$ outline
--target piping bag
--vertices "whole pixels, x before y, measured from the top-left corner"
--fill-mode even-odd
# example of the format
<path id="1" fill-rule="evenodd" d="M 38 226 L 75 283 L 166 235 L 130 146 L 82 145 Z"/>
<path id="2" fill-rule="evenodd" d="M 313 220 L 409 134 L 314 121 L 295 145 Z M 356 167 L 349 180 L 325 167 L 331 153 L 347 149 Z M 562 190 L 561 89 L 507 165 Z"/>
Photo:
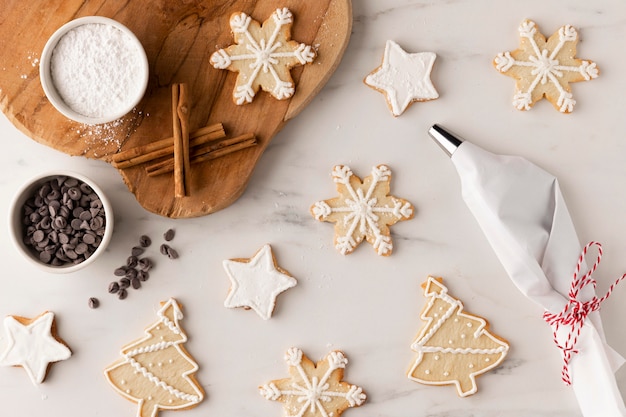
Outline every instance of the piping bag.
<path id="1" fill-rule="evenodd" d="M 511 280 L 524 295 L 549 313 L 560 313 L 568 303 L 573 272 L 578 258 L 584 271 L 584 254 L 556 178 L 522 157 L 496 155 L 460 138 L 438 125 L 433 125 L 428 133 L 450 157 L 461 179 L 463 199 L 476 219 Z M 569 379 L 584 417 L 609 417 L 626 416 L 626 409 L 613 373 L 626 361 L 606 343 L 599 311 L 592 311 L 584 318 L 568 367 Z M 564 347 L 571 336 L 570 331 L 551 325 L 556 343 Z M 595 286 L 588 285 L 580 290 L 579 298 L 585 300 L 595 297 Z M 563 349 L 561 353 L 563 359 L 566 354 Z"/>

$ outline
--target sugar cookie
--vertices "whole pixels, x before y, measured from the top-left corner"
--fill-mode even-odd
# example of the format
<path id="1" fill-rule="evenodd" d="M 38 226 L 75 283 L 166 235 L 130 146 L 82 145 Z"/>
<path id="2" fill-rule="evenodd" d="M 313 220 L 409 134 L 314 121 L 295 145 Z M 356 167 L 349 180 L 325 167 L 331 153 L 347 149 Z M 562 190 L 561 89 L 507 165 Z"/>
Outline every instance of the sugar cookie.
<path id="1" fill-rule="evenodd" d="M 342 381 L 344 369 L 348 362 L 343 352 L 339 351 L 332 351 L 322 360 L 315 364 L 297 348 L 290 348 L 285 355 L 285 360 L 289 366 L 290 378 L 274 380 L 258 388 L 262 396 L 269 400 L 282 402 L 286 415 L 291 416 L 324 417 L 339 417 L 343 411 L 350 407 L 360 406 L 366 399 L 366 395 L 360 387 Z"/>
<path id="2" fill-rule="evenodd" d="M 335 247 L 344 255 L 351 253 L 365 238 L 372 245 L 379 255 L 387 256 L 391 254 L 393 247 L 389 227 L 399 221 L 411 219 L 414 215 L 414 208 L 408 201 L 389 195 L 390 190 L 391 170 L 385 165 L 379 165 L 373 168 L 371 174 L 362 181 L 347 166 L 339 165 L 333 168 L 333 179 L 337 186 L 339 197 L 317 202 L 311 207 L 311 213 L 317 220 L 335 223 Z"/>
<path id="3" fill-rule="evenodd" d="M 243 12 L 237 12 L 230 17 L 230 26 L 235 40 L 235 44 L 213 53 L 210 59 L 213 66 L 218 69 L 226 69 L 238 73 L 233 99 L 236 104 L 240 105 L 252 102 L 259 88 L 269 93 L 277 99 L 281 100 L 291 98 L 295 92 L 295 84 L 290 74 L 291 68 L 313 62 L 317 54 L 311 46 L 291 40 L 291 27 L 293 23 L 293 16 L 290 10 L 286 8 L 278 8 L 262 25 Z"/>
<path id="4" fill-rule="evenodd" d="M 520 47 L 516 51 L 499 53 L 494 59 L 493 64 L 498 71 L 516 80 L 516 92 L 513 99 L 513 105 L 519 110 L 529 110 L 538 101 L 545 96 L 557 110 L 563 113 L 568 113 L 572 112 L 576 103 L 571 92 L 570 83 L 590 80 L 598 77 L 599 70 L 595 62 L 575 58 L 577 44 L 579 39 L 577 31 L 572 25 L 566 25 L 562 27 L 546 41 L 545 36 L 541 34 L 536 23 L 530 20 L 524 20 L 518 29 L 520 37 Z"/>
<path id="5" fill-rule="evenodd" d="M 424 325 L 410 348 L 419 354 L 408 373 L 409 379 L 428 385 L 445 385 L 454 384 L 460 397 L 465 397 L 477 392 L 475 377 L 495 368 L 504 360 L 509 348 L 508 342 L 488 331 L 489 327 L 485 319 L 465 312 L 461 301 L 450 296 L 441 278 L 428 277 L 427 281 L 423 284 L 425 297 L 430 298 L 421 315 Z"/>

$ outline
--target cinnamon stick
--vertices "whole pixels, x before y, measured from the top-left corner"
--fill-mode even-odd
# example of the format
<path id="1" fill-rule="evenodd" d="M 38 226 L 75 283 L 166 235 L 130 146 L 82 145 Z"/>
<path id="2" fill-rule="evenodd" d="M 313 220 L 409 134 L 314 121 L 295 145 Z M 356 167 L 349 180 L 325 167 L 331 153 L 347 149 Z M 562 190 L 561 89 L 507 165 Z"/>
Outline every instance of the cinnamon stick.
<path id="1" fill-rule="evenodd" d="M 189 150 L 189 138 L 188 125 L 189 107 L 186 84 L 172 84 L 172 112 L 174 145 L 174 173 L 175 197 L 184 197 L 189 195 L 189 177 L 190 173 Z"/>
<path id="2" fill-rule="evenodd" d="M 215 159 L 234 152 L 251 147 L 257 144 L 254 134 L 250 133 L 217 142 L 194 147 L 190 152 L 190 163 L 197 163 Z M 151 164 L 146 166 L 146 171 L 148 176 L 152 177 L 167 173 L 174 171 L 174 162 L 171 158 L 167 160 Z"/>
<path id="3" fill-rule="evenodd" d="M 114 155 L 111 162 L 114 167 L 118 169 L 124 169 L 139 165 L 162 157 L 172 155 L 174 151 L 174 137 L 168 138 L 126 150 Z M 194 131 L 189 134 L 189 141 L 191 147 L 225 137 L 226 135 L 222 124 L 218 123 L 201 128 Z"/>

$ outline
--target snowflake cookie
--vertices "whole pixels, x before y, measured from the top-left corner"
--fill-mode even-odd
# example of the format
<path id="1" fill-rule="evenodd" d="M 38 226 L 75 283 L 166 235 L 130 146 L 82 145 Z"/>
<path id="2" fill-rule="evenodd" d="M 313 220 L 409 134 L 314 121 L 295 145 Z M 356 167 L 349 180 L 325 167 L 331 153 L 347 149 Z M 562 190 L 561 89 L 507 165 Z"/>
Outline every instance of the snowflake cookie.
<path id="1" fill-rule="evenodd" d="M 263 385 L 259 389 L 262 396 L 269 400 L 284 402 L 285 415 L 296 417 L 337 417 L 345 410 L 350 407 L 360 406 L 366 399 L 366 395 L 360 387 L 342 381 L 344 369 L 348 362 L 343 352 L 339 351 L 332 351 L 322 360 L 315 364 L 297 348 L 290 348 L 285 355 L 285 360 L 289 366 L 290 378 L 275 380 Z"/>
<path id="2" fill-rule="evenodd" d="M 225 49 L 221 49 L 211 55 L 210 60 L 213 66 L 218 69 L 226 69 L 238 73 L 236 84 L 233 94 L 233 99 L 237 106 L 251 102 L 260 88 L 279 100 L 288 99 L 295 93 L 295 85 L 290 73 L 291 68 L 300 65 L 310 63 L 316 58 L 316 53 L 311 46 L 291 40 L 291 27 L 293 23 L 293 16 L 290 10 L 286 8 L 279 8 L 261 25 L 243 12 L 234 13 L 230 19 L 230 26 L 236 43 Z"/>
<path id="3" fill-rule="evenodd" d="M 342 165 L 334 166 L 332 174 L 333 179 L 337 186 L 339 197 L 315 203 L 311 208 L 311 213 L 317 220 L 335 223 L 335 247 L 344 255 L 351 253 L 365 238 L 372 245 L 379 255 L 387 256 L 391 254 L 393 247 L 389 227 L 399 221 L 411 219 L 414 215 L 414 208 L 408 201 L 389 195 L 390 190 L 391 170 L 385 165 L 379 165 L 373 168 L 370 176 L 366 177 L 363 181 L 353 173 L 349 167 Z"/>
<path id="4" fill-rule="evenodd" d="M 231 288 L 224 304 L 228 308 L 242 307 L 246 309 L 253 309 L 264 321 L 270 318 L 274 309 L 277 296 L 286 290 L 295 286 L 298 282 L 288 272 L 277 266 L 270 245 L 264 245 L 252 258 L 224 260 L 223 265 L 231 281 Z"/>
<path id="5" fill-rule="evenodd" d="M 400 116 L 413 102 L 420 101 L 436 100 L 439 96 L 432 83 L 430 77 L 436 56 L 434 52 L 407 53 L 395 42 L 388 40 L 384 52 L 382 64 L 364 79 L 365 84 L 384 94 L 393 116 Z"/>
<path id="6" fill-rule="evenodd" d="M 441 278 L 428 277 L 427 281 L 423 284 L 425 297 L 429 297 L 421 315 L 424 324 L 419 334 L 411 346 L 418 356 L 408 373 L 409 379 L 428 385 L 455 385 L 459 396 L 464 397 L 475 393 L 477 389 L 475 377 L 497 367 L 504 359 L 510 347 L 505 340 L 489 332 L 487 320 L 465 312 L 461 301 L 450 296 Z"/>
<path id="7" fill-rule="evenodd" d="M 598 77 L 599 71 L 595 62 L 575 58 L 577 44 L 579 39 L 577 31 L 572 25 L 566 25 L 562 27 L 546 41 L 534 21 L 524 20 L 518 29 L 520 37 L 520 48 L 512 52 L 499 53 L 492 63 L 499 72 L 516 79 L 516 92 L 513 99 L 513 105 L 519 110 L 528 110 L 538 101 L 545 96 L 557 110 L 563 113 L 571 113 L 576 103 L 571 92 L 570 83 L 590 80 Z"/>
<path id="8" fill-rule="evenodd" d="M 50 364 L 70 358 L 72 354 L 68 346 L 57 336 L 54 313 L 46 312 L 32 319 L 16 316 L 9 316 L 5 318 L 4 325 L 7 344 L 5 349 L 0 355 L 0 366 L 18 366 L 24 368 L 34 385 L 42 383 L 46 376 Z"/>
<path id="9" fill-rule="evenodd" d="M 124 347 L 121 351 L 122 358 L 111 365 L 105 371 L 106 379 L 120 395 L 138 404 L 137 417 L 156 417 L 160 410 L 185 410 L 196 406 L 203 400 L 204 394 L 202 388 L 194 377 L 199 368 L 197 363 L 186 351 L 183 345 L 188 339 L 179 322 L 183 317 L 180 306 L 175 299 L 170 298 L 167 302 L 162 303 L 161 307 L 157 312 L 157 320 L 146 329 L 144 337 Z"/>

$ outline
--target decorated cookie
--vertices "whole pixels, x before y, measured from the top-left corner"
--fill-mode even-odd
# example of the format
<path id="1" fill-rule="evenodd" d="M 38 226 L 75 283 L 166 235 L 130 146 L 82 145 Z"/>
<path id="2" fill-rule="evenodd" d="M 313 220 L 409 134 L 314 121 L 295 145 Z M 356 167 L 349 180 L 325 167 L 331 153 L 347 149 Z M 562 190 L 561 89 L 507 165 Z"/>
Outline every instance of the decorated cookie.
<path id="1" fill-rule="evenodd" d="M 411 219 L 414 215 L 414 208 L 408 201 L 389 195 L 390 191 L 391 171 L 386 165 L 379 165 L 373 168 L 370 176 L 366 177 L 363 181 L 353 173 L 349 167 L 342 165 L 334 166 L 332 174 L 333 179 L 337 186 L 339 197 L 315 203 L 311 208 L 311 213 L 317 220 L 335 223 L 335 247 L 344 255 L 351 253 L 365 238 L 372 245 L 379 255 L 387 256 L 391 254 L 393 247 L 389 227 L 399 221 Z"/>
<path id="2" fill-rule="evenodd" d="M 436 56 L 434 52 L 407 53 L 395 42 L 388 40 L 384 52 L 382 64 L 364 79 L 365 84 L 384 94 L 393 116 L 400 116 L 413 102 L 420 101 L 436 100 L 439 96 L 431 81 L 430 76 Z"/>
<path id="3" fill-rule="evenodd" d="M 290 73 L 291 68 L 313 62 L 316 54 L 311 46 L 291 40 L 291 27 L 293 23 L 293 15 L 288 8 L 276 9 L 269 19 L 264 22 L 262 26 L 245 13 L 239 12 L 232 15 L 230 19 L 230 26 L 235 40 L 235 44 L 214 53 L 210 59 L 214 67 L 220 69 L 226 69 L 238 73 L 235 89 L 233 93 L 233 99 L 237 106 L 251 102 L 260 88 L 280 100 L 290 98 L 295 92 L 295 85 Z"/>
<path id="4" fill-rule="evenodd" d="M 194 375 L 198 370 L 198 366 L 194 359 L 186 352 L 183 345 L 188 338 L 178 323 L 183 317 L 180 307 L 176 300 L 168 299 L 157 312 L 158 319 L 146 329 L 144 337 L 128 345 L 121 350 L 122 358 L 104 370 L 107 380 L 120 395 L 139 405 L 137 417 L 156 417 L 160 410 L 181 410 L 195 407 L 202 401 L 204 394 Z"/>
<path id="5" fill-rule="evenodd" d="M 224 305 L 229 308 L 242 307 L 246 309 L 253 309 L 264 321 L 270 318 L 274 309 L 277 296 L 281 293 L 297 284 L 296 280 L 286 271 L 278 266 L 272 252 L 270 245 L 264 245 L 252 258 L 246 259 L 241 258 L 237 259 L 225 260 L 223 265 L 231 282 L 231 287 Z"/>
<path id="6" fill-rule="evenodd" d="M 599 70 L 595 62 L 575 58 L 577 44 L 579 39 L 577 30 L 569 24 L 562 27 L 546 41 L 534 21 L 524 20 L 518 29 L 520 37 L 520 48 L 512 52 L 499 53 L 492 63 L 499 72 L 516 79 L 516 92 L 513 99 L 513 105 L 519 110 L 528 110 L 538 101 L 545 96 L 558 111 L 565 113 L 571 113 L 576 103 L 571 92 L 570 83 L 590 80 L 598 77 Z"/>
<path id="7" fill-rule="evenodd" d="M 477 389 L 475 377 L 495 368 L 504 360 L 509 348 L 507 341 L 488 331 L 489 326 L 485 319 L 465 312 L 461 301 L 450 296 L 441 278 L 428 277 L 427 281 L 423 284 L 425 297 L 430 298 L 421 315 L 424 325 L 411 347 L 418 355 L 408 374 L 409 379 L 428 385 L 455 385 L 459 396 L 464 397 L 476 393 Z"/>
<path id="8" fill-rule="evenodd" d="M 43 382 L 47 374 L 49 366 L 52 363 L 68 359 L 72 353 L 65 343 L 57 336 L 54 312 L 46 312 L 32 319 L 16 316 L 9 316 L 5 318 L 4 323 L 6 342 L 6 348 L 0 355 L 0 366 L 21 366 L 26 372 L 35 386 Z"/>
<path id="9" fill-rule="evenodd" d="M 325 417 L 339 417 L 343 411 L 350 407 L 360 406 L 366 399 L 366 395 L 360 387 L 342 381 L 344 369 L 349 362 L 342 351 L 332 351 L 322 360 L 316 364 L 306 357 L 299 348 L 290 348 L 285 355 L 285 360 L 288 364 L 290 377 L 285 379 L 274 380 L 260 387 L 260 394 L 269 400 L 282 402 L 286 416 Z"/>

